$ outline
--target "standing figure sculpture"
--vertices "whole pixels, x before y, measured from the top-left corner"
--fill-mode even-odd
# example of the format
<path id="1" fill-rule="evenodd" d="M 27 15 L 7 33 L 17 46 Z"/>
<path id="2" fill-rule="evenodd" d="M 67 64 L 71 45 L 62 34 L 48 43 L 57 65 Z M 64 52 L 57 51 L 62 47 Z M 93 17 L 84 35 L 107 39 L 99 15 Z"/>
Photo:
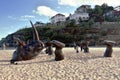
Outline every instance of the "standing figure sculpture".
<path id="1" fill-rule="evenodd" d="M 104 57 L 112 57 L 112 56 L 113 48 L 112 50 L 113 44 L 116 44 L 114 43 L 116 42 L 112 41 L 105 40 L 104 43 L 106 46 L 106 50 L 104 54 Z"/>
<path id="2" fill-rule="evenodd" d="M 2 49 L 5 50 L 6 50 L 6 44 L 4 42 L 2 45 Z"/>
<path id="3" fill-rule="evenodd" d="M 46 42 L 45 44 L 46 48 L 45 52 L 47 53 L 45 54 L 52 55 L 53 53 L 52 44 L 50 42 Z"/>
<path id="4" fill-rule="evenodd" d="M 61 42 L 56 40 L 52 40 L 51 43 L 52 44 L 54 45 L 56 49 L 55 50 L 55 60 L 58 61 L 65 59 L 64 58 L 63 51 L 62 53 L 62 48 L 65 47 L 65 44 Z"/>
<path id="5" fill-rule="evenodd" d="M 14 51 L 13 56 L 10 62 L 12 64 L 13 64 L 17 61 L 28 60 L 35 58 L 42 50 L 44 47 L 43 41 L 42 43 L 39 39 L 39 36 L 37 31 L 35 27 L 34 26 L 31 21 L 29 22 L 31 23 L 33 30 L 33 41 L 32 42 L 28 44 L 24 44 L 21 40 L 15 37 L 14 38 L 14 39 L 18 44 L 16 51 Z"/>
<path id="6" fill-rule="evenodd" d="M 89 45 L 88 41 L 83 41 L 82 44 L 84 51 L 84 53 L 88 53 L 89 52 L 88 43 Z"/>
<path id="7" fill-rule="evenodd" d="M 80 45 L 80 49 L 82 53 L 83 47 L 83 43 L 81 41 Z"/>

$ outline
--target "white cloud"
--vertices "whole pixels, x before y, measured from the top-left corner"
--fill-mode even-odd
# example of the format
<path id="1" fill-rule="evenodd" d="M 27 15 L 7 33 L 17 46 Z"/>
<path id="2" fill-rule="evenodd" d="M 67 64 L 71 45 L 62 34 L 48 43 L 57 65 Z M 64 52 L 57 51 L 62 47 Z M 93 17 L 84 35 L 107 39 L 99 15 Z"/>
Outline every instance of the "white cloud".
<path id="1" fill-rule="evenodd" d="M 20 16 L 19 20 L 22 21 L 27 21 L 31 19 L 35 19 L 35 16 L 29 15 L 23 15 L 25 16 Z"/>
<path id="2" fill-rule="evenodd" d="M 25 16 L 21 16 L 21 18 L 35 18 L 35 16 L 29 15 L 23 15 Z"/>
<path id="3" fill-rule="evenodd" d="M 106 3 L 111 6 L 116 6 L 120 5 L 120 0 L 113 0 L 115 1 L 111 0 L 58 0 L 58 4 L 62 5 L 75 6 L 79 6 L 83 4 L 96 5 L 100 5 L 104 3 Z"/>
<path id="4" fill-rule="evenodd" d="M 106 3 L 110 6 L 115 6 L 113 7 L 120 5 L 120 0 L 113 0 L 115 1 L 111 0 L 94 0 L 94 4 L 99 4 L 100 5 L 104 3 Z"/>
<path id="5" fill-rule="evenodd" d="M 67 13 L 58 12 L 54 10 L 49 7 L 45 6 L 39 6 L 38 5 L 37 10 L 33 10 L 33 13 L 40 14 L 38 15 L 43 15 L 49 17 L 51 17 L 59 13 L 64 14 L 66 16 L 70 15 Z M 61 7 L 56 7 L 59 8 Z"/>
<path id="6" fill-rule="evenodd" d="M 61 5 L 66 5 L 73 6 L 77 6 L 79 4 L 80 0 L 58 0 L 58 3 Z"/>
<path id="7" fill-rule="evenodd" d="M 31 15 L 25 15 L 23 16 L 18 17 L 12 16 L 8 16 L 9 19 L 22 21 L 27 21 L 31 19 L 35 19 L 35 16 Z"/>
<path id="8" fill-rule="evenodd" d="M 34 13 L 41 15 L 48 16 L 49 17 L 53 16 L 58 13 L 57 11 L 53 10 L 49 7 L 45 6 L 39 6 L 38 5 L 37 10 L 33 10 Z"/>
<path id="9" fill-rule="evenodd" d="M 19 21 L 28 21 L 30 19 L 23 18 L 19 18 Z"/>
<path id="10" fill-rule="evenodd" d="M 8 16 L 9 19 L 14 19 L 15 21 L 16 17 L 12 16 Z"/>

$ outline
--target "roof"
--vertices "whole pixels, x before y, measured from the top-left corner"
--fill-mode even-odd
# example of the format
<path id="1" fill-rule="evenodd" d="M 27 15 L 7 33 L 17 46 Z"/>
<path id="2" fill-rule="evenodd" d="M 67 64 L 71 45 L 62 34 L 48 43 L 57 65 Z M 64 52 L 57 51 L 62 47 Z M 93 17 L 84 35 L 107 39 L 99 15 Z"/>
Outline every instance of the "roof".
<path id="1" fill-rule="evenodd" d="M 51 19 L 57 16 L 64 16 L 65 18 L 65 15 L 59 13 L 55 15 L 56 16 L 51 17 Z"/>

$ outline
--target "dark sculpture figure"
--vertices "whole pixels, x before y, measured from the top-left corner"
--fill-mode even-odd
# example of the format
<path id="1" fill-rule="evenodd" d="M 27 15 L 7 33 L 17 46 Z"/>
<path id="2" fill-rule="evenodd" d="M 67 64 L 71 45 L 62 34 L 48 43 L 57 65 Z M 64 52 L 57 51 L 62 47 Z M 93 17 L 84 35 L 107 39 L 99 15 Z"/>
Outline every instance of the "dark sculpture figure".
<path id="1" fill-rule="evenodd" d="M 52 40 L 51 43 L 52 44 L 54 45 L 56 49 L 55 50 L 55 60 L 58 61 L 59 61 L 64 59 L 64 54 L 63 56 L 62 48 L 65 47 L 65 44 L 56 40 Z"/>
<path id="2" fill-rule="evenodd" d="M 89 45 L 88 41 L 83 41 L 82 44 L 83 50 L 84 48 L 84 53 L 88 53 L 89 52 L 88 43 Z"/>
<path id="3" fill-rule="evenodd" d="M 83 49 L 83 45 L 81 41 L 80 45 L 81 53 Z"/>
<path id="4" fill-rule="evenodd" d="M 45 52 L 47 53 L 45 54 L 52 55 L 53 53 L 52 44 L 50 42 L 46 42 L 45 44 L 46 48 Z"/>
<path id="5" fill-rule="evenodd" d="M 15 37 L 14 36 L 14 41 L 15 39 L 18 44 L 16 51 L 14 51 L 13 56 L 10 62 L 12 64 L 13 64 L 17 61 L 28 60 L 35 58 L 41 51 L 44 47 L 43 41 L 42 43 L 39 39 L 39 36 L 37 31 L 35 27 L 34 26 L 31 21 L 29 22 L 31 23 L 33 30 L 33 41 L 32 42 L 28 44 L 24 44 L 21 40 Z"/>
<path id="6" fill-rule="evenodd" d="M 113 44 L 116 44 L 114 43 L 116 42 L 112 41 L 105 40 L 104 43 L 106 46 L 107 47 L 105 53 L 104 52 L 104 57 L 112 57 L 112 56 L 113 48 L 112 50 Z"/>

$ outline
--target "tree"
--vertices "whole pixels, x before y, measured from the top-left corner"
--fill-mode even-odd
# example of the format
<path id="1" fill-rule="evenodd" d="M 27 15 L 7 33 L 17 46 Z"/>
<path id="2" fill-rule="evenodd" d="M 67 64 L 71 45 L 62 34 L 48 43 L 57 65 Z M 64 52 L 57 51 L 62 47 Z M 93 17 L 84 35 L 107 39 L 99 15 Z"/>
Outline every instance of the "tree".
<path id="1" fill-rule="evenodd" d="M 98 15 L 102 15 L 103 11 L 101 7 L 102 6 L 96 5 L 94 11 L 94 13 Z"/>
<path id="2" fill-rule="evenodd" d="M 91 27 L 94 23 L 94 19 L 92 17 L 88 22 L 89 27 Z"/>
<path id="3" fill-rule="evenodd" d="M 66 25 L 66 27 L 76 27 L 76 22 L 73 18 L 72 20 L 69 20 Z"/>
<path id="4" fill-rule="evenodd" d="M 114 10 L 115 9 L 111 6 L 109 6 L 105 3 L 101 5 L 101 7 L 103 11 L 102 15 L 110 11 Z"/>

